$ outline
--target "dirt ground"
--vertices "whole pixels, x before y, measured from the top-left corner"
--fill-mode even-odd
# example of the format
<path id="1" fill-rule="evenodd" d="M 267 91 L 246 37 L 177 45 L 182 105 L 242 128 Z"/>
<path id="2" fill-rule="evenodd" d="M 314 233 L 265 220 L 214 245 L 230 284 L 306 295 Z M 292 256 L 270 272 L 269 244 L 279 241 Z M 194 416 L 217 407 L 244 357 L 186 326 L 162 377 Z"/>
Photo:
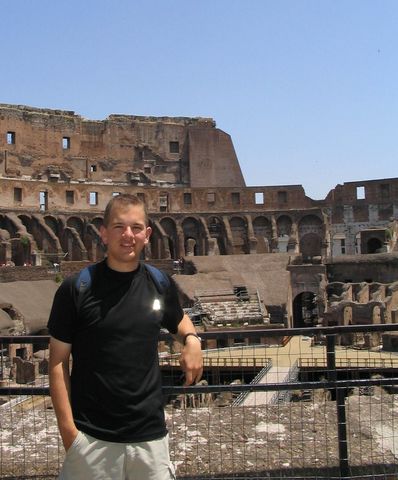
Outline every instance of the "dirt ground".
<path id="1" fill-rule="evenodd" d="M 166 416 L 169 428 L 171 456 L 179 478 L 340 478 L 337 435 L 336 406 L 335 401 L 311 401 L 244 407 L 215 407 L 179 409 L 167 407 Z M 49 398 L 39 397 L 33 402 L 30 398 L 17 405 L 3 404 L 0 408 L 0 479 L 20 478 L 51 478 L 56 475 L 63 457 L 63 451 L 60 441 L 54 415 Z M 348 461 L 352 478 L 368 478 L 398 479 L 398 396 L 389 394 L 380 389 L 372 396 L 354 395 L 347 398 Z"/>

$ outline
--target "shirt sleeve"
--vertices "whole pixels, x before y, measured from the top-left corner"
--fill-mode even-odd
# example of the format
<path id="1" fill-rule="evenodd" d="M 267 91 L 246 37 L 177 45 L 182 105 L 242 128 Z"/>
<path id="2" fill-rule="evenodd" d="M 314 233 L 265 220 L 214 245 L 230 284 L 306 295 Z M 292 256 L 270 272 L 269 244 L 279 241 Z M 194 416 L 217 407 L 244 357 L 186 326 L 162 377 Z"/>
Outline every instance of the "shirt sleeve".
<path id="1" fill-rule="evenodd" d="M 77 316 L 76 303 L 77 299 L 74 293 L 74 277 L 68 277 L 63 282 L 58 289 L 55 294 L 48 322 L 47 326 L 49 330 L 50 335 L 60 341 L 71 344 L 72 342 L 74 327 Z"/>
<path id="2" fill-rule="evenodd" d="M 173 334 L 177 333 L 178 326 L 184 315 L 183 309 L 180 304 L 177 287 L 173 279 L 169 277 L 170 281 L 170 285 L 165 294 L 164 303 L 165 307 L 162 325 L 165 328 L 171 333 Z"/>

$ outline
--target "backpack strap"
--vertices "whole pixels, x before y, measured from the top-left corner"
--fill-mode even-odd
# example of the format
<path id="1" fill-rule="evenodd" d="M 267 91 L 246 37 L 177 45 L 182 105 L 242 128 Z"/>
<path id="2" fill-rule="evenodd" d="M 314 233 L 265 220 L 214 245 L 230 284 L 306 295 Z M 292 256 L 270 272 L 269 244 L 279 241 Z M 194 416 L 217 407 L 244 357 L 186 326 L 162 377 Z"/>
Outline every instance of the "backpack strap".
<path id="1" fill-rule="evenodd" d="M 91 264 L 80 271 L 75 284 L 77 291 L 78 289 L 79 297 L 83 291 L 91 286 L 92 280 L 92 276 L 95 268 L 95 264 Z"/>
<path id="2" fill-rule="evenodd" d="M 82 294 L 85 290 L 91 286 L 93 273 L 95 268 L 96 264 L 91 264 L 80 271 L 75 283 L 75 286 L 78 292 L 77 303 L 77 308 L 79 308 Z M 162 271 L 155 267 L 151 265 L 144 263 L 146 269 L 154 283 L 159 293 L 162 294 L 170 287 L 170 280 L 168 276 Z"/>
<path id="3" fill-rule="evenodd" d="M 170 287 L 170 280 L 168 276 L 161 270 L 149 264 L 145 263 L 144 264 L 144 265 L 147 271 L 150 275 L 159 293 L 162 294 Z"/>

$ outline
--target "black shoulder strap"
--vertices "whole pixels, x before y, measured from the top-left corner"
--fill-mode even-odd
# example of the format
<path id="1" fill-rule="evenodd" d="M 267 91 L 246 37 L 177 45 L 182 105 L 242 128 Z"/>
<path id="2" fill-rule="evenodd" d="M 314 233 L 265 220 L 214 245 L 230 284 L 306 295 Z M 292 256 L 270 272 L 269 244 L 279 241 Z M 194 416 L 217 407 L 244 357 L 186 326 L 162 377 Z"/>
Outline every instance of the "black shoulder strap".
<path id="1" fill-rule="evenodd" d="M 155 267 L 146 263 L 143 264 L 150 275 L 159 293 L 162 294 L 169 288 L 170 284 L 170 280 L 168 276 L 162 271 Z"/>

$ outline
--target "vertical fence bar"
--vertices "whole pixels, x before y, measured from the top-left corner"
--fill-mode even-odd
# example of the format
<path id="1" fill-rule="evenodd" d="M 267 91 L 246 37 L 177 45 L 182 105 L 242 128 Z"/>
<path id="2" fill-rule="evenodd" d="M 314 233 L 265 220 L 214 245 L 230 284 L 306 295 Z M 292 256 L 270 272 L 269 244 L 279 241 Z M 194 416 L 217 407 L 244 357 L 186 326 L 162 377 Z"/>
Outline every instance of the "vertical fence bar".
<path id="1" fill-rule="evenodd" d="M 347 441 L 347 429 L 345 403 L 345 395 L 342 388 L 335 387 L 335 391 L 337 415 L 338 446 L 339 454 L 339 458 L 340 478 L 349 478 L 348 448 Z M 336 334 L 327 335 L 327 364 L 328 380 L 332 382 L 337 382 L 336 359 L 336 354 L 335 350 L 336 340 Z"/>

